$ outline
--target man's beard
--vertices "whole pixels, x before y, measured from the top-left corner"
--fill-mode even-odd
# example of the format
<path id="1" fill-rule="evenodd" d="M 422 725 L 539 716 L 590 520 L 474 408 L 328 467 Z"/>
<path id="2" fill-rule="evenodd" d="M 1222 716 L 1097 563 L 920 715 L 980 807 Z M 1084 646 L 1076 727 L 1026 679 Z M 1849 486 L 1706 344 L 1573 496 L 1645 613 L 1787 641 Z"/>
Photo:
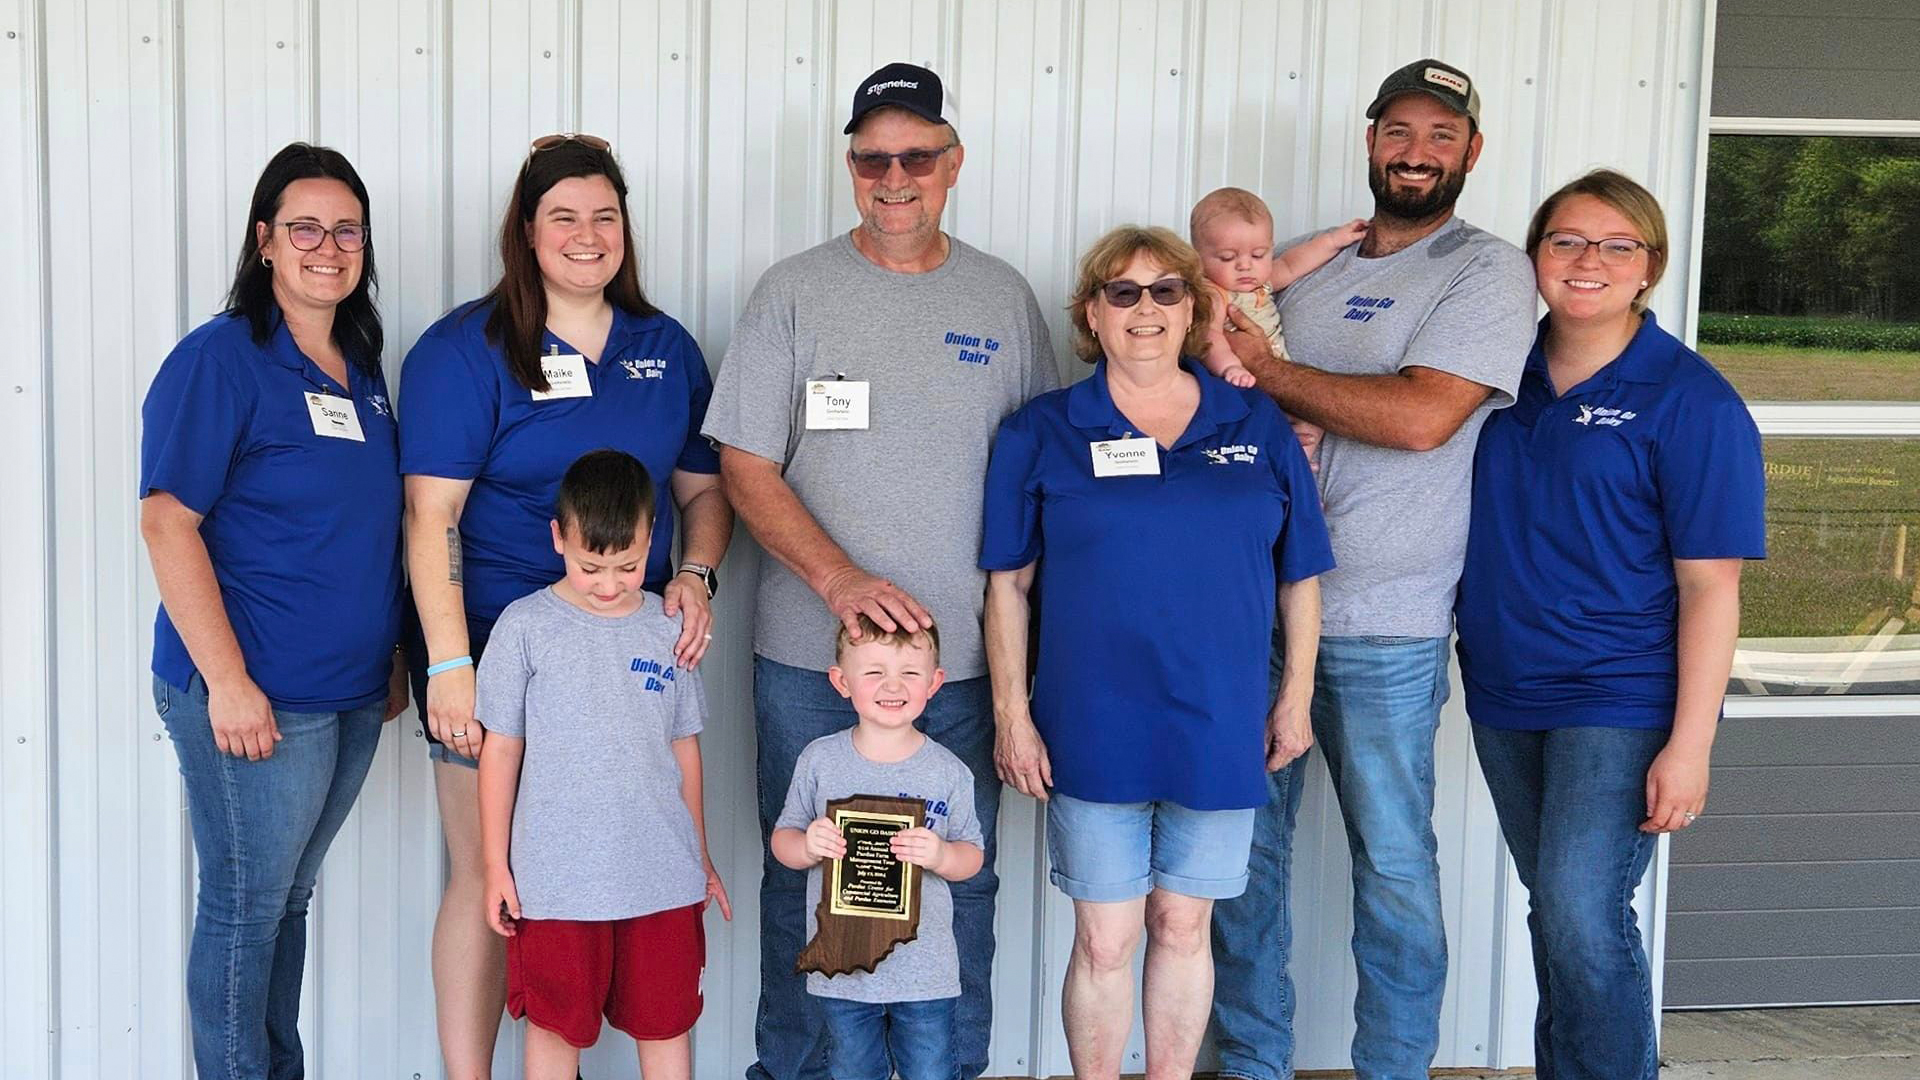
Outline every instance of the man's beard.
<path id="1" fill-rule="evenodd" d="M 1440 167 L 1440 174 L 1424 195 L 1397 191 L 1393 188 L 1386 166 L 1371 165 L 1368 173 L 1369 187 L 1375 199 L 1377 211 L 1402 220 L 1418 222 L 1427 220 L 1451 210 L 1464 187 L 1465 169 L 1453 170 Z"/>

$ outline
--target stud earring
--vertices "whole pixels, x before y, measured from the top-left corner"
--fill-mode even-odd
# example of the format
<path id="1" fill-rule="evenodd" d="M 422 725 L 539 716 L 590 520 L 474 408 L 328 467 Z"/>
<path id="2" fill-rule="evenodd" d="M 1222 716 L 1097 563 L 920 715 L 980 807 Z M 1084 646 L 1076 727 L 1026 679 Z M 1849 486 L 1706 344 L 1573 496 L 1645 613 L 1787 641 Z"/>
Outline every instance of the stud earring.
<path id="1" fill-rule="evenodd" d="M 263 255 L 259 257 L 261 265 L 266 268 L 271 269 L 273 264 L 271 259 Z"/>

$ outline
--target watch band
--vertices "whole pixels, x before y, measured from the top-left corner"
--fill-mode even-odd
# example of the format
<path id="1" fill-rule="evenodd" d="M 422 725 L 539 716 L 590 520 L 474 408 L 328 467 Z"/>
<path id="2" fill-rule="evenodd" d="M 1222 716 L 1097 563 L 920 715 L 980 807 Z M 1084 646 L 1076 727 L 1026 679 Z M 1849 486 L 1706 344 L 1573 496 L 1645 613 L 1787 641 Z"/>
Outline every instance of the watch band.
<path id="1" fill-rule="evenodd" d="M 709 599 L 713 598 L 717 592 L 717 575 L 713 567 L 703 564 L 689 561 L 681 564 L 675 574 L 686 573 L 698 577 L 706 588 Z"/>

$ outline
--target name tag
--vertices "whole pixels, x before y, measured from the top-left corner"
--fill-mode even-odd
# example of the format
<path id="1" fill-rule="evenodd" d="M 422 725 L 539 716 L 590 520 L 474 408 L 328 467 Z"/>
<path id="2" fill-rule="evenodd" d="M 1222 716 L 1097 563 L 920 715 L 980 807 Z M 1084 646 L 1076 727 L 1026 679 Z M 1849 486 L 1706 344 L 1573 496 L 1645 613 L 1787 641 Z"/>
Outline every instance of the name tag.
<path id="1" fill-rule="evenodd" d="M 1158 446 L 1151 437 L 1135 437 L 1090 443 L 1093 473 L 1096 478 L 1142 475 L 1159 475 Z"/>
<path id="2" fill-rule="evenodd" d="M 323 392 L 309 391 L 304 393 L 315 435 L 347 439 L 358 442 L 366 442 L 354 404 L 350 399 Z"/>
<path id="3" fill-rule="evenodd" d="M 830 380 L 810 380 L 805 386 L 805 429 L 810 430 L 866 430 L 869 425 L 870 384 L 864 381 Z"/>
<path id="4" fill-rule="evenodd" d="M 589 397 L 593 396 L 584 356 L 577 354 L 548 354 L 540 357 L 541 365 L 549 385 L 548 391 L 531 391 L 531 400 L 540 401 L 556 399 Z"/>

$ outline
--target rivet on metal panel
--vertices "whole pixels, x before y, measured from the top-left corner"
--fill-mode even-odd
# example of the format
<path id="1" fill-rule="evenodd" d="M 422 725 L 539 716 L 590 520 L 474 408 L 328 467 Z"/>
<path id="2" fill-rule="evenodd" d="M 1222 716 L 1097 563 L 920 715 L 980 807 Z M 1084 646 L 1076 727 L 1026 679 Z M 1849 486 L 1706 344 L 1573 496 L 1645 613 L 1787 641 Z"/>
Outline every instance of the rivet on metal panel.
<path id="1" fill-rule="evenodd" d="M 1169 70 L 1170 76 L 1178 76 L 1179 72 L 1178 68 L 1173 68 Z"/>
<path id="2" fill-rule="evenodd" d="M 551 50 L 543 50 L 543 58 L 551 58 L 552 54 Z"/>
<path id="3" fill-rule="evenodd" d="M 416 47 L 414 51 L 415 51 L 416 55 L 424 55 L 424 47 Z"/>
<path id="4" fill-rule="evenodd" d="M 680 55 L 677 51 L 670 54 L 670 59 L 677 61 Z"/>
<path id="5" fill-rule="evenodd" d="M 1678 85 L 1678 89 L 1686 89 L 1688 84 L 1684 81 L 1680 81 Z"/>
<path id="6" fill-rule="evenodd" d="M 1298 75 L 1297 71 L 1289 71 L 1288 78 L 1291 80 L 1297 79 Z"/>
<path id="7" fill-rule="evenodd" d="M 1648 84 L 1647 80 L 1642 79 L 1637 82 L 1640 87 L 1646 87 Z"/>
<path id="8" fill-rule="evenodd" d="M 1044 68 L 1046 73 L 1051 74 L 1054 72 L 1054 65 L 1048 65 Z M 11 34 L 8 36 L 12 36 Z"/>
<path id="9" fill-rule="evenodd" d="M 16 394 L 24 393 L 24 385 L 16 385 L 12 388 Z"/>
<path id="10" fill-rule="evenodd" d="M 10 40 L 16 39 L 17 35 L 15 31 L 8 31 L 6 36 Z"/>
<path id="11" fill-rule="evenodd" d="M 142 43 L 151 43 L 152 39 L 150 35 L 142 35 Z"/>
<path id="12" fill-rule="evenodd" d="M 804 56 L 796 56 L 795 61 L 796 65 L 804 64 Z"/>
<path id="13" fill-rule="evenodd" d="M 16 738 L 16 743 L 25 745 L 26 739 L 23 735 Z"/>
<path id="14" fill-rule="evenodd" d="M 416 738 L 423 738 L 423 733 L 419 729 L 415 729 L 413 733 Z"/>
<path id="15" fill-rule="evenodd" d="M 276 49 L 285 49 L 285 41 L 276 41 Z"/>
<path id="16" fill-rule="evenodd" d="M 160 741 L 162 737 L 162 734 L 155 732 L 152 736 L 153 741 Z"/>
<path id="17" fill-rule="evenodd" d="M 1527 77 L 1524 81 L 1525 85 L 1533 85 L 1535 80 L 1531 77 Z"/>

